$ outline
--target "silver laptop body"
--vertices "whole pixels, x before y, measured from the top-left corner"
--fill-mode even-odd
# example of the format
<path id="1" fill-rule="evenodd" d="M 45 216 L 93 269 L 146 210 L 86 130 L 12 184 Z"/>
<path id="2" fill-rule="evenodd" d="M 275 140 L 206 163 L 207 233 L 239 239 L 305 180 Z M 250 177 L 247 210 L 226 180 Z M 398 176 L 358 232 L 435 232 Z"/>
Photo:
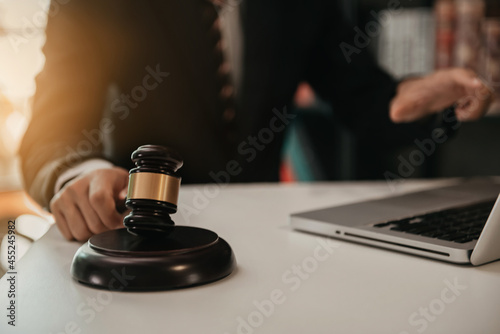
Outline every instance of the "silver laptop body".
<path id="1" fill-rule="evenodd" d="M 463 181 L 456 185 L 363 202 L 293 214 L 290 220 L 291 226 L 296 230 L 325 235 L 337 238 L 422 256 L 455 263 L 480 265 L 500 258 L 500 206 L 499 202 L 500 184 L 490 179 Z M 382 223 L 472 204 L 497 199 L 480 234 L 479 239 L 464 243 L 459 243 L 398 231 L 391 230 L 391 225 L 381 228 L 374 225 Z"/>

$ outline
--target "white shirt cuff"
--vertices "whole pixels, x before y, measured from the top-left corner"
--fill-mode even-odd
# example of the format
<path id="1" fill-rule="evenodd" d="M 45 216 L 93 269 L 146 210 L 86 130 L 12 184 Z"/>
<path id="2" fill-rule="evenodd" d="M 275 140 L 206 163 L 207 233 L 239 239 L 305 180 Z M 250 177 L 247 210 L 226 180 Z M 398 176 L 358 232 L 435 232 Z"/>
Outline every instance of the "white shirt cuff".
<path id="1" fill-rule="evenodd" d="M 85 161 L 78 164 L 73 167 L 66 170 L 58 177 L 55 184 L 54 193 L 56 193 L 63 187 L 65 183 L 76 177 L 82 173 L 105 168 L 111 168 L 115 166 L 108 161 L 103 159 L 91 159 L 86 161 Z"/>

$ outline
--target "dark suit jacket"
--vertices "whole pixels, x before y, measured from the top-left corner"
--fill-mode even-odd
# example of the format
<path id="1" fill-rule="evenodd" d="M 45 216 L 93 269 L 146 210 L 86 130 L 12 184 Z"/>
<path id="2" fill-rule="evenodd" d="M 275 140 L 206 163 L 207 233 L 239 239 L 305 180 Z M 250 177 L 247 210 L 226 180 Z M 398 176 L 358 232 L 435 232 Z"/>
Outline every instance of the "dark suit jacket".
<path id="1" fill-rule="evenodd" d="M 130 153 L 142 144 L 162 144 L 176 149 L 184 158 L 185 164 L 181 171 L 183 182 L 276 181 L 283 135 L 281 124 L 285 124 L 295 89 L 300 81 L 308 81 L 320 96 L 332 104 L 337 119 L 360 133 L 369 132 L 383 142 L 390 124 L 388 117 L 388 104 L 395 91 L 395 82 L 372 62 L 366 50 L 352 56 L 353 61 L 348 64 L 339 46 L 342 41 L 353 44 L 354 32 L 344 21 L 334 0 L 250 0 L 241 2 L 241 20 L 243 27 L 243 54 L 242 85 L 238 95 L 235 121 L 225 122 L 218 106 L 214 78 L 207 74 L 198 6 L 200 0 L 73 0 L 61 6 L 59 12 L 49 17 L 46 43 L 43 50 L 46 57 L 45 66 L 36 79 L 37 87 L 33 108 L 33 117 L 21 146 L 22 166 L 27 188 L 36 200 L 46 207 L 53 194 L 55 179 L 65 168 L 90 157 L 102 157 L 127 168 L 131 167 Z M 393 126 L 391 136 L 413 138 L 404 127 Z M 276 121 L 277 110 L 281 115 Z"/>

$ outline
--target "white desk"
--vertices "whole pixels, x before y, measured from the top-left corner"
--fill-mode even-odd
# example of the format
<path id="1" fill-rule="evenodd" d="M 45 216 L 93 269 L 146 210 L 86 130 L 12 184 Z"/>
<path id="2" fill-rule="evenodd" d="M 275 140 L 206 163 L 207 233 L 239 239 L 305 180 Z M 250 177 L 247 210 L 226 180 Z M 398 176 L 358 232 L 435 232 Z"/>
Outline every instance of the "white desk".
<path id="1" fill-rule="evenodd" d="M 7 284 L 5 276 L 0 282 L 0 333 L 46 334 L 53 333 L 231 333 L 371 333 L 472 333 L 500 333 L 500 261 L 480 267 L 459 266 L 292 231 L 288 226 L 289 213 L 392 194 L 385 182 L 360 183 L 329 183 L 315 184 L 228 186 L 207 203 L 197 202 L 207 206 L 187 221 L 178 213 L 173 217 L 177 224 L 200 226 L 214 230 L 231 244 L 238 262 L 238 271 L 221 281 L 207 285 L 183 290 L 148 293 L 106 292 L 85 287 L 71 279 L 69 272 L 72 258 L 80 243 L 64 241 L 57 229 L 53 228 L 34 245 L 18 265 L 17 328 L 7 327 Z M 203 186 L 184 186 L 181 191 L 180 202 L 194 207 L 193 201 Z M 397 192 L 428 188 L 443 183 L 429 182 L 406 182 Z M 455 292 L 447 286 L 456 283 L 460 286 Z M 294 267 L 301 266 L 301 273 L 293 273 Z M 264 310 L 259 310 L 258 304 L 266 305 Z"/>

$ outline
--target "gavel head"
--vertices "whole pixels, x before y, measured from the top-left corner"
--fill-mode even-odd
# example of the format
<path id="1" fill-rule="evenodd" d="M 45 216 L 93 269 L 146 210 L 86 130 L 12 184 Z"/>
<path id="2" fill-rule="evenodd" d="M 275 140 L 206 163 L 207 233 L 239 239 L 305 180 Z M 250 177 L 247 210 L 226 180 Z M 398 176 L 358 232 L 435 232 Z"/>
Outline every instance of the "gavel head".
<path id="1" fill-rule="evenodd" d="M 175 224 L 169 216 L 177 211 L 177 202 L 181 179 L 176 173 L 183 164 L 182 158 L 174 151 L 166 147 L 155 145 L 145 145 L 140 147 L 132 153 L 131 159 L 135 163 L 136 167 L 130 170 L 128 192 L 125 204 L 132 212 L 124 218 L 124 225 L 131 234 L 147 237 L 162 237 L 167 235 Z"/>

